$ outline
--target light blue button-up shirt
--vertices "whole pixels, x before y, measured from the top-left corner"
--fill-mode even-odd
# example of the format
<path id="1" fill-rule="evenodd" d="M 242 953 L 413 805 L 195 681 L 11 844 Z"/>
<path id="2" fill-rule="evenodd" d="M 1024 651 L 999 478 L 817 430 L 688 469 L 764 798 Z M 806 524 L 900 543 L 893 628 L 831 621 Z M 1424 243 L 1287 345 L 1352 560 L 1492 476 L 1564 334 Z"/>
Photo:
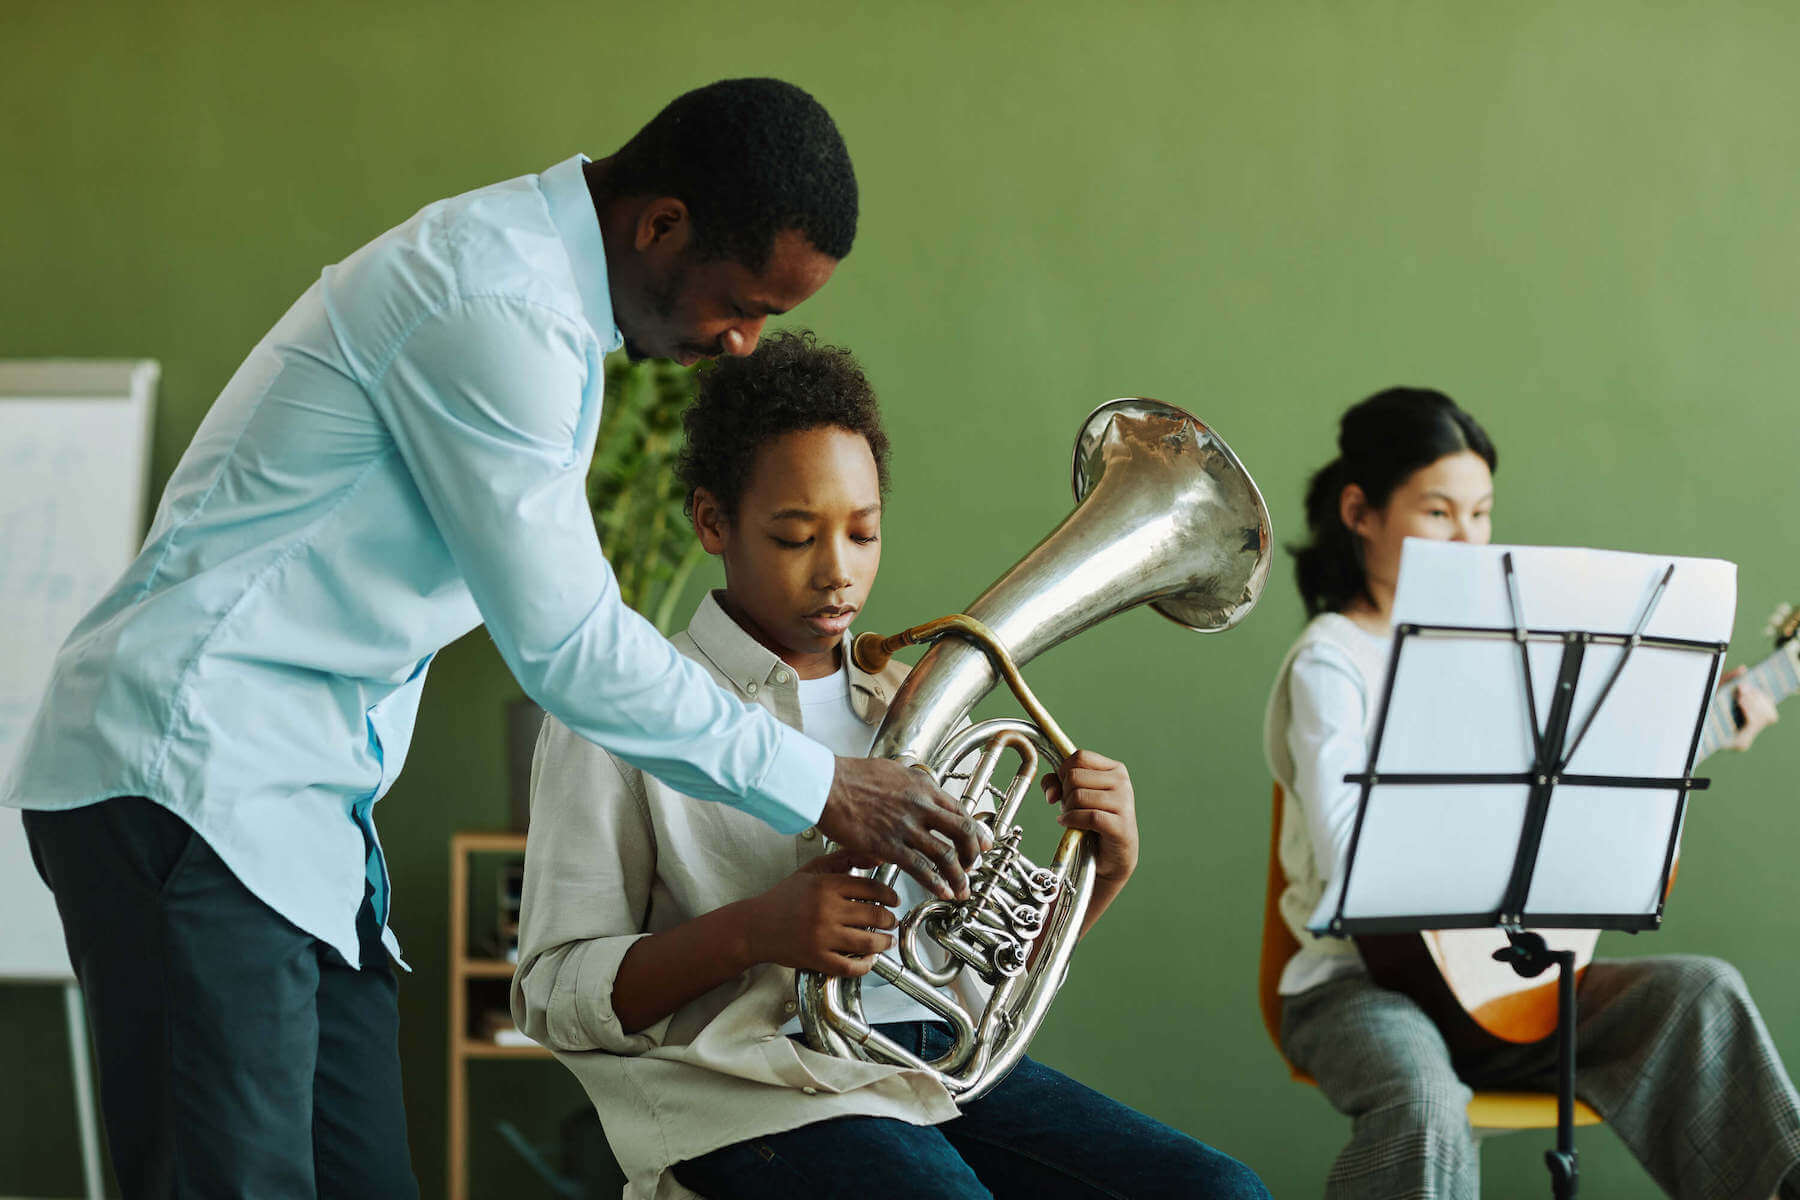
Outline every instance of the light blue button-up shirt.
<path id="1" fill-rule="evenodd" d="M 602 356 L 622 342 L 613 320 L 601 232 L 577 156 L 548 170 L 440 201 L 326 270 L 254 349 L 208 413 L 166 487 L 144 548 L 126 573 L 71 634 L 0 800 L 17 808 L 66 809 L 121 795 L 146 795 L 186 819 L 258 898 L 359 966 L 355 915 L 372 880 L 385 927 L 389 890 L 370 811 L 403 766 L 429 661 L 440 647 L 483 623 L 526 692 L 572 729 L 687 794 L 729 803 L 790 834 L 817 822 L 835 769 L 832 753 L 720 688 L 623 602 L 597 541 L 584 487 L 603 399 Z"/>

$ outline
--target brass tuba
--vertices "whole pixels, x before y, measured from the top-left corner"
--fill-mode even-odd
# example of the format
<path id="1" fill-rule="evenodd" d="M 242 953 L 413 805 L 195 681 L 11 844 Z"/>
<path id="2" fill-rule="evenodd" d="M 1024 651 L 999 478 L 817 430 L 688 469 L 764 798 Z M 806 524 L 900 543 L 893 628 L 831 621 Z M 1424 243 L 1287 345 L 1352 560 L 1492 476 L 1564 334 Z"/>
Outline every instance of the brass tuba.
<path id="1" fill-rule="evenodd" d="M 810 1045 L 817 1051 L 928 1071 L 962 1104 L 976 1099 L 1001 1080 L 1022 1056 L 1061 986 L 1092 893 L 1095 867 L 1085 831 L 1065 830 L 1048 868 L 1025 858 L 1015 817 L 1042 764 L 1053 768 L 1076 749 L 1034 697 L 1018 669 L 1038 654 L 1120 612 L 1146 603 L 1180 625 L 1206 633 L 1229 629 L 1251 611 L 1267 579 L 1272 541 L 1268 512 L 1252 478 L 1222 439 L 1188 412 L 1160 401 L 1128 397 L 1099 406 L 1084 422 L 1073 451 L 1075 510 L 966 610 L 886 637 L 863 633 L 853 647 L 859 667 L 877 671 L 899 646 L 933 643 L 898 691 L 870 751 L 925 771 L 988 825 L 995 842 L 971 869 L 968 900 L 921 902 L 900 920 L 893 948 L 877 957 L 872 971 L 949 1023 L 955 1042 L 943 1057 L 927 1062 L 873 1029 L 862 1016 L 861 979 L 800 971 L 796 985 L 800 1016 Z M 963 728 L 970 708 L 1003 679 L 1032 719 L 993 719 Z M 994 778 L 1009 751 L 1019 761 L 1008 782 Z M 891 886 L 899 868 L 889 865 L 869 873 Z"/>

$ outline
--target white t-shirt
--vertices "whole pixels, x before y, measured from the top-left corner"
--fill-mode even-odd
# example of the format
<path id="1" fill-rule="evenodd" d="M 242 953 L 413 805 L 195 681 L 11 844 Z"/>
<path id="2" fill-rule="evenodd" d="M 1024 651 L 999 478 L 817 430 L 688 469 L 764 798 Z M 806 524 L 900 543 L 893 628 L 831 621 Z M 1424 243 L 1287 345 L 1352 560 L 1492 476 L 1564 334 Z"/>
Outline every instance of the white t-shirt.
<path id="1" fill-rule="evenodd" d="M 802 716 L 802 731 L 837 754 L 850 757 L 867 757 L 876 729 L 859 718 L 852 706 L 848 673 L 842 669 L 825 678 L 796 680 Z M 861 1000 L 864 1018 L 870 1023 L 942 1019 L 892 986 L 872 971 L 862 978 Z M 912 908 L 930 898 L 921 886 L 903 874 L 895 880 L 894 887 L 902 900 L 895 917 L 903 918 Z M 783 1029 L 784 1033 L 799 1032 L 800 1024 L 796 1020 Z"/>
<path id="2" fill-rule="evenodd" d="M 1354 823 L 1361 788 L 1344 782 L 1344 775 L 1362 770 L 1367 762 L 1369 733 L 1375 714 L 1374 694 L 1384 676 L 1391 640 L 1367 631 L 1342 614 L 1330 613 L 1314 618 L 1290 652 L 1272 692 L 1265 720 L 1265 749 L 1271 770 L 1285 793 L 1277 852 L 1289 883 L 1280 900 L 1282 916 L 1301 948 L 1287 964 L 1279 984 L 1280 995 L 1294 995 L 1343 974 L 1364 970 L 1353 942 L 1311 934 L 1304 924 L 1329 888 L 1335 886 Z"/>

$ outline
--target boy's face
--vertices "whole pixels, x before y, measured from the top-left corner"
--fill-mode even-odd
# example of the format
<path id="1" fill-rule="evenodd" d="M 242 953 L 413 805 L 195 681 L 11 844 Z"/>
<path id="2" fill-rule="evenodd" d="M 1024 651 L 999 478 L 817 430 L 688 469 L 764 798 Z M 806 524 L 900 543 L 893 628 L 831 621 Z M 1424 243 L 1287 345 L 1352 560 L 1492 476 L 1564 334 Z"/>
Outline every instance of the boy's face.
<path id="1" fill-rule="evenodd" d="M 834 672 L 842 636 L 866 601 L 879 568 L 881 501 L 878 471 L 866 438 L 840 427 L 822 427 L 773 438 L 760 446 L 735 515 L 727 519 L 714 498 L 703 489 L 696 493 L 693 518 L 704 549 L 724 559 L 727 608 L 751 635 L 793 667 L 800 678 L 819 678 Z"/>

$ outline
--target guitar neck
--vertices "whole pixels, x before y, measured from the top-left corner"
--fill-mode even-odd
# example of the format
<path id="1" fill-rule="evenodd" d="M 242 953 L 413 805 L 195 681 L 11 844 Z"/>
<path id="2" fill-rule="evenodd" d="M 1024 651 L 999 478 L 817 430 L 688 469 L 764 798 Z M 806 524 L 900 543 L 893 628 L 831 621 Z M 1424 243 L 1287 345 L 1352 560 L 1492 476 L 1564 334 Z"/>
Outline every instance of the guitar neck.
<path id="1" fill-rule="evenodd" d="M 1787 643 L 1766 659 L 1752 667 L 1732 685 L 1716 692 L 1705 715 L 1696 764 L 1724 746 L 1737 734 L 1737 723 L 1734 711 L 1734 692 L 1737 685 L 1755 685 L 1778 704 L 1800 690 L 1800 638 Z"/>

